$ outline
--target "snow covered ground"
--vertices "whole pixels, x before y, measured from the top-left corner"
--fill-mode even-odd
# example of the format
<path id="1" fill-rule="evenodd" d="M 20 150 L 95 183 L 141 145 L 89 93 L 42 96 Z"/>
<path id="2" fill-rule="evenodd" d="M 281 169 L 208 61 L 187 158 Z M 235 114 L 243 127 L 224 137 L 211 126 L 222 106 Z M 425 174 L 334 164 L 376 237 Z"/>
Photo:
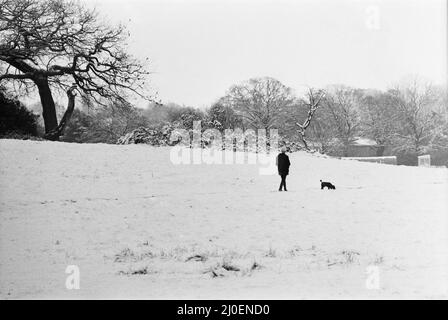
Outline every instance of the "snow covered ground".
<path id="1" fill-rule="evenodd" d="M 169 159 L 169 148 L 155 148 L 144 145 L 124 146 L 0 140 L 0 298 L 58 298 L 67 299 L 90 298 L 148 298 L 152 299 L 281 298 L 448 298 L 448 169 L 395 166 L 325 158 L 300 153 L 290 154 L 292 165 L 287 182 L 289 192 L 278 192 L 279 176 L 260 176 L 256 165 L 173 165 Z M 66 289 L 67 265 L 77 265 L 80 271 L 80 290 Z M 338 187 L 335 191 L 320 190 L 319 179 L 331 181 Z M 379 274 L 379 289 L 367 285 Z"/>

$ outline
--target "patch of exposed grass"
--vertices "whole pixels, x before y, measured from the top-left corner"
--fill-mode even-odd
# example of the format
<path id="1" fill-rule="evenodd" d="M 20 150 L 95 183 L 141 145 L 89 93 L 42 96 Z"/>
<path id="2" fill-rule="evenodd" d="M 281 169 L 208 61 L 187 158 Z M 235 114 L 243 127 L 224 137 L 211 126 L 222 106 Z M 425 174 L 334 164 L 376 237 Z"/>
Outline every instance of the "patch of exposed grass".
<path id="1" fill-rule="evenodd" d="M 157 273 L 158 272 L 151 271 L 148 266 L 146 266 L 138 268 L 134 269 L 130 269 L 126 271 L 119 271 L 118 274 L 121 275 L 128 275 L 126 276 L 133 275 L 145 275 Z"/>
<path id="2" fill-rule="evenodd" d="M 265 257 L 269 257 L 273 258 L 277 257 L 277 251 L 271 247 L 270 247 L 268 251 L 266 252 Z"/>
<path id="3" fill-rule="evenodd" d="M 349 250 L 346 250 L 342 251 L 342 254 L 345 259 L 345 261 L 347 264 L 351 264 L 355 262 L 359 258 L 357 258 L 360 254 L 360 253 L 355 251 Z"/>

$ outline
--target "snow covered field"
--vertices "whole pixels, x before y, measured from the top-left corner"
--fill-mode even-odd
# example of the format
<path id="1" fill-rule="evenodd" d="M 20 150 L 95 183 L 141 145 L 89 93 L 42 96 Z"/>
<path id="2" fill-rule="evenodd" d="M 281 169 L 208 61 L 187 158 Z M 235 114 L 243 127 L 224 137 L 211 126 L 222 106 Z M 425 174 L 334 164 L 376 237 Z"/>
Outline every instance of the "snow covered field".
<path id="1" fill-rule="evenodd" d="M 0 140 L 0 298 L 58 298 L 67 299 L 90 298 L 143 298 L 158 299 L 191 298 L 196 299 L 237 298 L 448 298 L 448 169 L 393 166 L 318 157 L 301 153 L 290 154 L 292 165 L 287 182 L 289 192 L 278 192 L 279 176 L 260 176 L 256 165 L 173 165 L 169 159 L 169 148 L 155 148 L 144 145 L 124 146 Z M 66 290 L 67 265 L 77 265 L 80 270 L 80 290 Z M 378 270 L 379 290 L 365 285 L 372 275 L 371 270 Z M 331 181 L 338 187 L 335 191 L 320 190 L 319 179 Z"/>

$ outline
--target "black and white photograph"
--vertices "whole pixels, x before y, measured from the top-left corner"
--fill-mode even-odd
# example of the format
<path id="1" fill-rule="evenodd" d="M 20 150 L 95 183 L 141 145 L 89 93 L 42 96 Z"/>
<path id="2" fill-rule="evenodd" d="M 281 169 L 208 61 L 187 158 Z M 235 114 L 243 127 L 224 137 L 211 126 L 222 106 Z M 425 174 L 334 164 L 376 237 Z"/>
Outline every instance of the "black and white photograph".
<path id="1" fill-rule="evenodd" d="M 223 316 L 270 315 L 270 303 L 250 304 L 250 300 L 448 300 L 448 129 L 447 0 L 0 0 L 0 300 L 179 300 L 173 313 L 207 318 L 218 312 Z M 219 310 L 199 304 L 203 301 L 247 301 L 241 304 L 222 304 Z M 196 301 L 196 307 L 181 301 Z"/>

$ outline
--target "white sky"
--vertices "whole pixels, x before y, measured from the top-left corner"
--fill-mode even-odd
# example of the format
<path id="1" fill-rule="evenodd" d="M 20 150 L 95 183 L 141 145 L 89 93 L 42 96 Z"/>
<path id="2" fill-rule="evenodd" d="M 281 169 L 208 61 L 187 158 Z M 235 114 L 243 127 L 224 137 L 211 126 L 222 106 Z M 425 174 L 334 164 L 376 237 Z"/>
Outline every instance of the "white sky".
<path id="1" fill-rule="evenodd" d="M 149 57 L 151 62 L 150 66 L 152 87 L 163 102 L 173 102 L 198 107 L 207 107 L 225 93 L 230 86 L 255 76 L 271 76 L 298 91 L 305 86 L 323 86 L 335 83 L 341 83 L 362 88 L 374 88 L 385 89 L 408 74 L 419 74 L 438 84 L 445 84 L 447 75 L 447 49 L 446 5 L 444 0 L 396 0 L 380 1 L 358 0 L 285 0 L 281 1 L 231 0 L 86 0 L 112 23 L 120 21 L 127 25 L 130 32 L 130 52 L 143 59 Z"/>

